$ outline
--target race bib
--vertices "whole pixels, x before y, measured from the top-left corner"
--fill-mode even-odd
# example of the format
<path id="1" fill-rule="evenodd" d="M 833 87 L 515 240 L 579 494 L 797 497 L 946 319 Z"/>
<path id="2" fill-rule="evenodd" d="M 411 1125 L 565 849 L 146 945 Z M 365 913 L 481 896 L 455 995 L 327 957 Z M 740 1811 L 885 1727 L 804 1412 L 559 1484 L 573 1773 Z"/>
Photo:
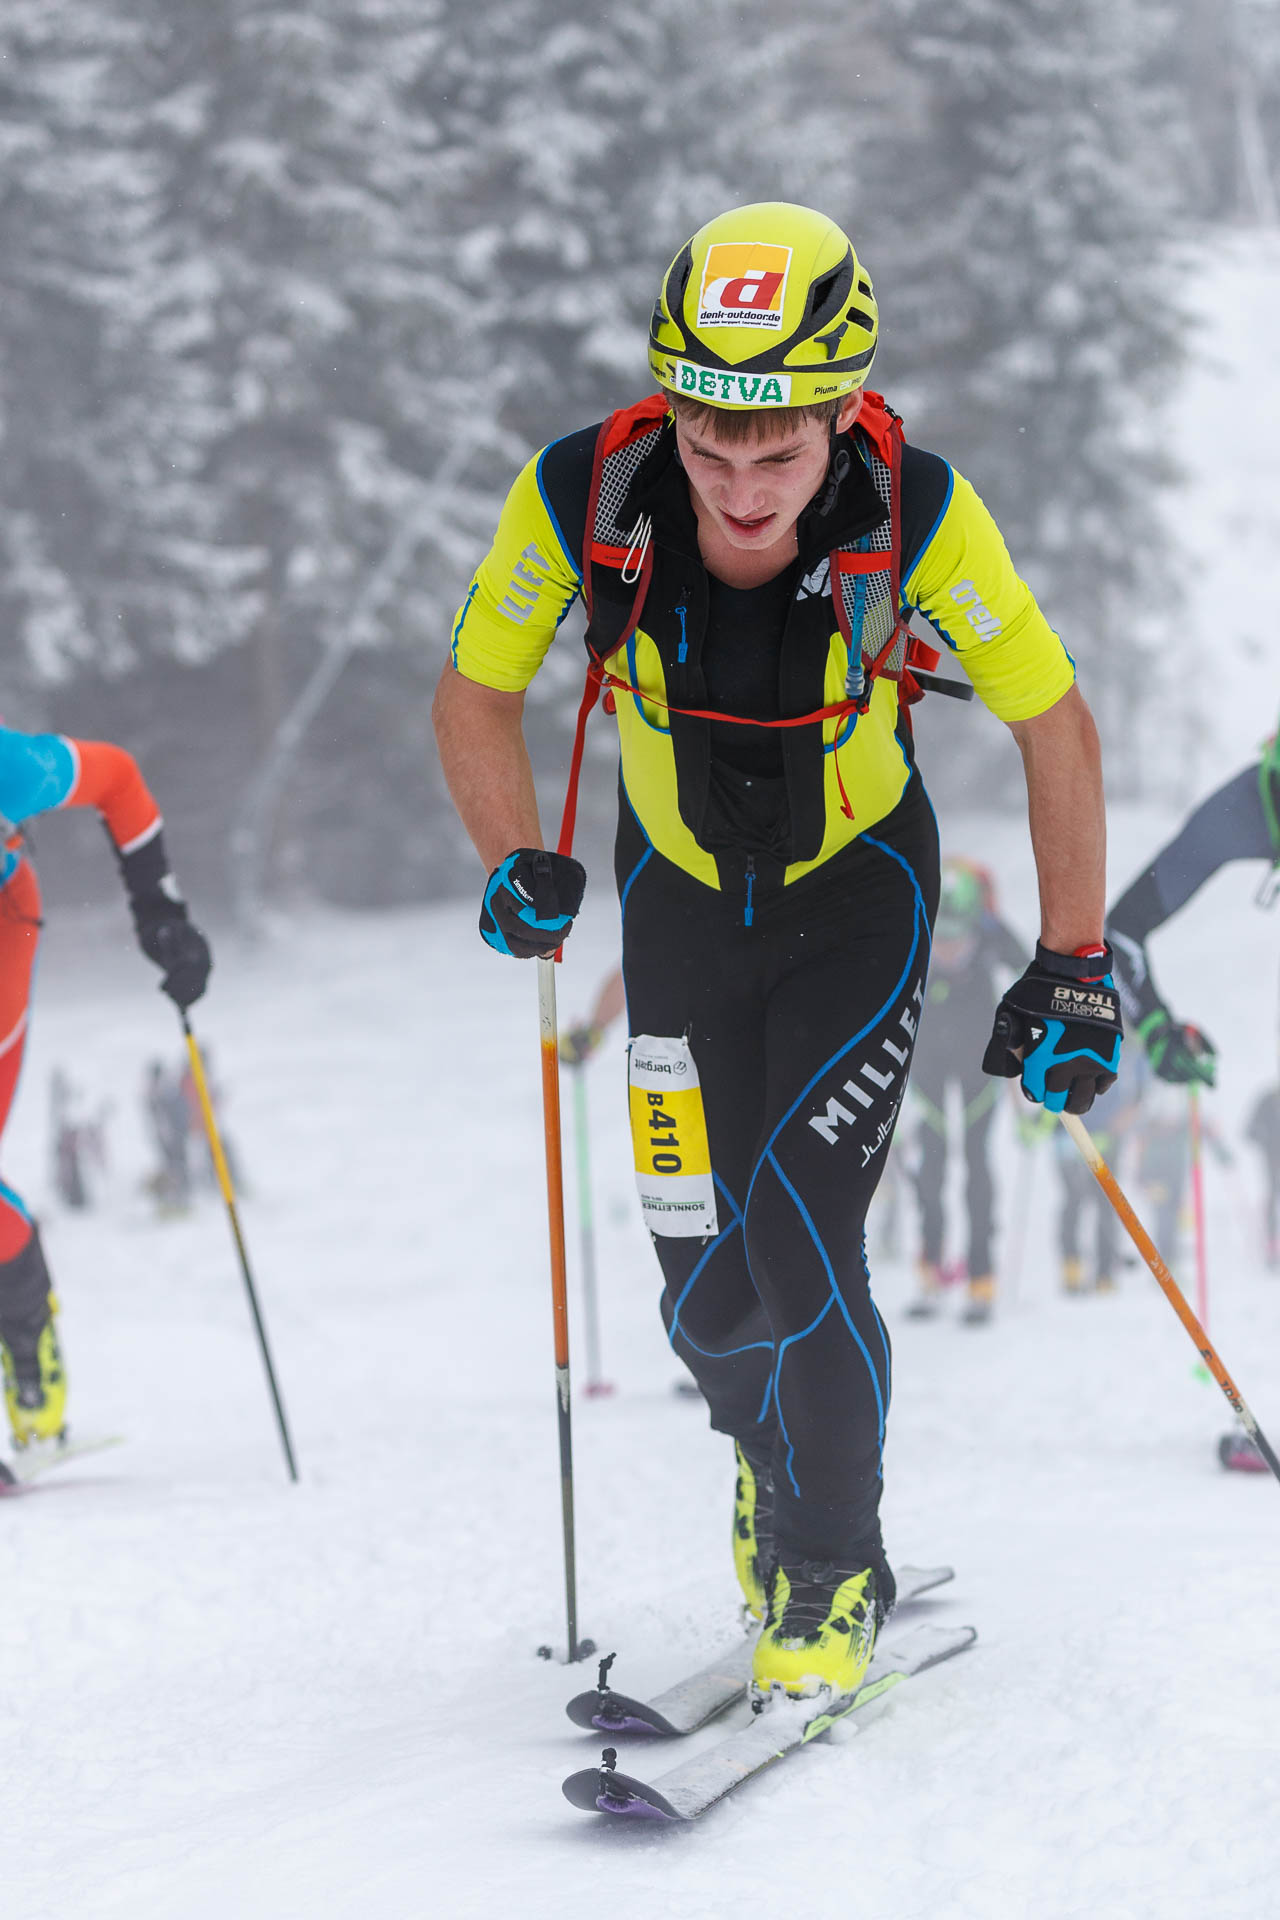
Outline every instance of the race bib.
<path id="1" fill-rule="evenodd" d="M 646 1226 L 657 1236 L 705 1238 L 718 1232 L 716 1202 L 698 1071 L 685 1038 L 632 1037 L 629 1044 L 630 1114 L 638 1189 Z"/>

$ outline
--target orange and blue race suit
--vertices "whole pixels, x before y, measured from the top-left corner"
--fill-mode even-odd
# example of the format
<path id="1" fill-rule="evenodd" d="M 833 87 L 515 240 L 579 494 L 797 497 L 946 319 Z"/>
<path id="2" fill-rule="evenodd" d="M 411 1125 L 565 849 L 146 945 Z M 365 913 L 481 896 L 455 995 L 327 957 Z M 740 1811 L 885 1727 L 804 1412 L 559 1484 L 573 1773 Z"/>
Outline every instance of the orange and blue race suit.
<path id="1" fill-rule="evenodd" d="M 16 1088 L 24 1050 L 30 988 L 40 928 L 40 895 L 33 867 L 22 851 L 19 829 L 35 816 L 64 807 L 92 807 L 100 811 L 118 855 L 127 856 L 156 841 L 163 827 L 160 814 L 132 756 L 116 745 L 49 734 L 31 735 L 0 726 L 0 827 L 5 839 L 0 855 L 0 1134 L 5 1126 Z M 18 1194 L 0 1181 L 0 1264 L 16 1257 L 31 1238 L 33 1223 Z"/>

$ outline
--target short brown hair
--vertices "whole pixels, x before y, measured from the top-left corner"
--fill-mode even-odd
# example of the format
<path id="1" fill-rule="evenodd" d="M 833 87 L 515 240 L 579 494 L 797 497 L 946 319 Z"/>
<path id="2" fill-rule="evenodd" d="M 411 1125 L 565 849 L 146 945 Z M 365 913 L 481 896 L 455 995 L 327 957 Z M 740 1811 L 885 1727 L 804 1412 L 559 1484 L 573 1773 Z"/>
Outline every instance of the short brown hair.
<path id="1" fill-rule="evenodd" d="M 717 407 L 683 394 L 666 391 L 665 396 L 674 415 L 688 425 L 710 428 L 714 437 L 727 445 L 739 445 L 761 438 L 780 438 L 789 431 L 809 419 L 825 425 L 834 419 L 847 395 L 802 406 L 755 408 L 727 408 Z"/>

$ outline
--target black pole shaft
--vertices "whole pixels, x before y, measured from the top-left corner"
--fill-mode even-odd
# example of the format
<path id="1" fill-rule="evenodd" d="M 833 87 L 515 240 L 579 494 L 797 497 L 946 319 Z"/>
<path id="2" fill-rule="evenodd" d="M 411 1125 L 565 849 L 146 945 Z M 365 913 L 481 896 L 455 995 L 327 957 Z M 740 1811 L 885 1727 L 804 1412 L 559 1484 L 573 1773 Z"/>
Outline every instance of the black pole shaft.
<path id="1" fill-rule="evenodd" d="M 558 1427 L 562 1506 L 563 1552 L 565 1579 L 567 1634 L 567 1660 L 572 1665 L 579 1657 L 576 1590 L 576 1562 L 570 1398 L 567 1379 L 557 1382 Z"/>
<path id="2" fill-rule="evenodd" d="M 211 1102 L 201 1054 L 185 1010 L 181 1010 L 181 1018 L 211 1153 L 230 1224 L 273 1405 L 290 1480 L 297 1484 L 298 1473 L 289 1430 L 238 1214 L 230 1173 Z"/>

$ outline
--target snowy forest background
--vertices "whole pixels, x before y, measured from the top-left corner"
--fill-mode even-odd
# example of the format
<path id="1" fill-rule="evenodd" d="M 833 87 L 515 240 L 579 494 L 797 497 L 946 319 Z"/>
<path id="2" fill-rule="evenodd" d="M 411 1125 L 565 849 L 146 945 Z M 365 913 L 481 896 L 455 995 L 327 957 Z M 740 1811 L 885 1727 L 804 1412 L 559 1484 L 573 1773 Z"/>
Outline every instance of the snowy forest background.
<path id="1" fill-rule="evenodd" d="M 0 31 L 0 708 L 13 723 L 118 738 L 139 754 L 162 801 L 183 879 L 204 916 L 317 897 L 357 907 L 438 898 L 476 883 L 429 744 L 428 703 L 456 608 L 514 470 L 539 444 L 645 392 L 644 330 L 658 275 L 687 233 L 723 206 L 774 196 L 817 204 L 849 227 L 877 285 L 884 338 L 874 380 L 905 416 L 912 438 L 953 458 L 991 504 L 1022 570 L 1079 661 L 1104 734 L 1113 795 L 1171 796 L 1185 776 L 1188 682 L 1210 636 L 1188 631 L 1168 423 L 1185 357 L 1213 351 L 1194 299 L 1205 237 L 1229 225 L 1275 226 L 1280 159 L 1280 0 L 805 0 L 794 19 L 763 0 L 591 8 L 564 0 L 313 0 L 299 8 L 233 0 L 6 0 Z M 1012 792 L 1017 755 L 992 760 L 983 716 L 934 700 L 920 727 L 930 785 L 975 806 Z M 532 733 L 550 795 L 562 773 L 582 654 L 568 643 L 534 687 Z M 44 874 L 52 898 L 96 898 L 115 883 L 89 822 Z M 613 783 L 589 782 L 588 836 L 603 834 Z"/>

